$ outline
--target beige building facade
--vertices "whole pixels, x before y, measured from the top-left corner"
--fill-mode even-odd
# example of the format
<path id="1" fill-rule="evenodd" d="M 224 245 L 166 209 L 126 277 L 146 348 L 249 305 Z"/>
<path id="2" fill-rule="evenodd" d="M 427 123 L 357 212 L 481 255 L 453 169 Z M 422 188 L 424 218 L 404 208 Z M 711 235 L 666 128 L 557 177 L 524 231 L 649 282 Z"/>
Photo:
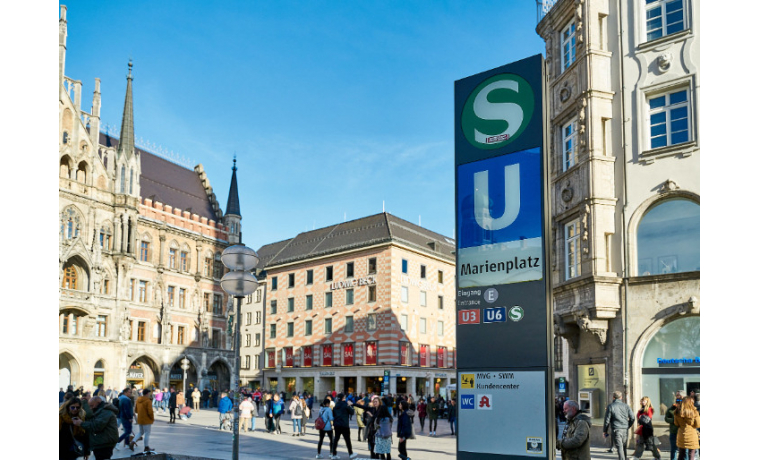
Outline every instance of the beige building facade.
<path id="1" fill-rule="evenodd" d="M 190 170 L 135 146 L 132 89 L 132 63 L 129 67 L 120 138 L 100 132 L 101 82 L 96 78 L 91 111 L 82 109 L 82 82 L 65 76 L 67 9 L 61 5 L 59 25 L 59 216 L 59 385 L 91 388 L 99 384 L 119 390 L 129 384 L 141 387 L 191 384 L 202 387 L 229 387 L 234 357 L 228 330 L 228 299 L 218 283 L 224 271 L 220 259 L 222 250 L 240 239 L 240 216 L 234 168 L 227 214 L 223 214 L 201 164 Z M 190 363 L 186 377 L 179 362 L 186 357 Z"/>
<path id="2" fill-rule="evenodd" d="M 320 396 L 330 391 L 382 393 L 384 375 L 388 371 L 389 381 L 385 391 L 418 395 L 446 394 L 448 386 L 455 383 L 456 347 L 455 336 L 454 283 L 455 273 L 452 240 L 386 213 L 383 213 L 300 234 L 292 239 L 264 246 L 259 250 L 266 277 L 267 289 L 264 307 L 264 350 L 261 363 L 264 373 L 263 388 L 290 392 L 306 390 Z"/>
<path id="3" fill-rule="evenodd" d="M 601 418 L 614 390 L 624 391 L 626 401 L 636 410 L 642 397 L 649 396 L 655 408 L 655 434 L 668 446 L 667 425 L 663 418 L 677 390 L 700 392 L 700 301 L 699 205 L 700 201 L 699 72 L 699 2 L 690 0 L 607 1 L 603 0 L 543 1 L 537 32 L 546 41 L 546 59 L 553 244 L 551 272 L 553 284 L 555 333 L 566 341 L 568 394 L 573 400 L 588 394 L 595 426 L 592 440 L 602 445 Z"/>

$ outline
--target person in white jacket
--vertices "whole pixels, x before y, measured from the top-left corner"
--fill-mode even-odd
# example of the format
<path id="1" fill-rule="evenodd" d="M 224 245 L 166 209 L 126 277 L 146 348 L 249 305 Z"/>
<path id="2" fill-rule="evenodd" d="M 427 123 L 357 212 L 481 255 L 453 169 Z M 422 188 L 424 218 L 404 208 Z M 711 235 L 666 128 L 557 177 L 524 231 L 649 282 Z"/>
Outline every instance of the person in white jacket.
<path id="1" fill-rule="evenodd" d="M 253 412 L 255 408 L 249 397 L 246 397 L 239 407 L 240 413 L 240 426 L 239 428 L 242 433 L 249 429 L 249 424 L 251 431 L 255 430 L 255 421 L 253 418 Z"/>
<path id="2" fill-rule="evenodd" d="M 293 423 L 293 432 L 292 436 L 302 436 L 301 429 L 301 424 L 304 413 L 299 396 L 295 393 L 290 403 L 289 410 L 291 414 L 291 418 Z"/>

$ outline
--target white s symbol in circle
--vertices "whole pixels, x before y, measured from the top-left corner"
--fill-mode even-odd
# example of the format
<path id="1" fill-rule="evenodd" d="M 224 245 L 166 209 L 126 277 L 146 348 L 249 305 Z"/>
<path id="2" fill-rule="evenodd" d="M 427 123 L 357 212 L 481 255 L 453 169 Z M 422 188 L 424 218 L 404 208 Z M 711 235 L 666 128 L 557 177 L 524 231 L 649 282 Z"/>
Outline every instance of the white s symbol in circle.
<path id="1" fill-rule="evenodd" d="M 504 171 L 504 182 L 505 186 L 504 190 L 505 208 L 501 217 L 494 219 L 491 215 L 489 203 L 488 170 L 478 172 L 474 174 L 474 212 L 476 221 L 483 229 L 490 230 L 497 230 L 502 229 L 512 224 L 516 219 L 520 210 L 520 181 L 519 164 L 515 164 L 505 166 Z"/>
<path id="2" fill-rule="evenodd" d="M 488 94 L 495 89 L 509 89 L 518 92 L 518 82 L 511 80 L 502 80 L 491 83 L 481 90 L 476 97 L 473 104 L 473 111 L 477 117 L 486 120 L 502 120 L 508 123 L 507 129 L 500 133 L 493 135 L 486 135 L 475 129 L 475 141 L 485 144 L 488 137 L 497 136 L 506 134 L 510 137 L 518 130 L 523 121 L 524 114 L 522 109 L 518 104 L 512 103 L 492 103 L 487 100 Z"/>

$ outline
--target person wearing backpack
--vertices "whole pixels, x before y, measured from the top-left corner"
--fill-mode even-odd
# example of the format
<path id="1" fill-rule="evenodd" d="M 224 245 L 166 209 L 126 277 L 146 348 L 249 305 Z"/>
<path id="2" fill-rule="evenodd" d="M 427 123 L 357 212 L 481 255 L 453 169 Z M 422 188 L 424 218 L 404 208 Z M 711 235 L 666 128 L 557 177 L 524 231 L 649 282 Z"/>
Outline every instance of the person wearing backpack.
<path id="1" fill-rule="evenodd" d="M 392 460 L 390 455 L 392 443 L 392 428 L 393 418 L 388 405 L 382 398 L 373 399 L 373 403 L 377 409 L 373 418 L 372 424 L 375 425 L 375 438 L 374 453 L 376 458 L 387 460 Z"/>
<path id="2" fill-rule="evenodd" d="M 333 442 L 332 423 L 335 420 L 331 409 L 330 408 L 330 399 L 325 398 L 321 405 L 320 411 L 319 412 L 315 419 L 315 427 L 319 432 L 319 438 L 317 450 L 317 454 L 315 458 L 322 459 L 321 451 L 324 438 L 327 434 L 329 438 L 329 447 L 331 450 Z M 335 456 L 331 454 L 330 458 L 334 460 Z"/>
<path id="3" fill-rule="evenodd" d="M 652 418 L 654 414 L 654 410 L 649 397 L 645 396 L 640 400 L 641 408 L 637 413 L 636 418 L 639 426 L 635 432 L 637 436 L 634 457 L 637 460 L 641 458 L 645 450 L 651 451 L 655 459 L 660 459 L 660 454 L 659 450 L 655 444 L 656 437 L 653 436 Z"/>
<path id="4" fill-rule="evenodd" d="M 413 434 L 413 425 L 410 417 L 408 413 L 409 407 L 408 403 L 403 400 L 398 403 L 399 407 L 399 414 L 397 430 L 397 435 L 399 439 L 398 444 L 398 456 L 403 460 L 409 460 L 407 452 L 407 443 Z"/>
<path id="5" fill-rule="evenodd" d="M 301 436 L 301 424 L 303 417 L 303 410 L 300 398 L 298 394 L 294 394 L 289 407 L 293 424 L 293 431 L 292 436 Z"/>
<path id="6" fill-rule="evenodd" d="M 281 434 L 280 419 L 283 413 L 284 409 L 284 403 L 281 399 L 279 394 L 275 393 L 273 398 L 272 407 L 272 416 L 273 427 L 277 434 Z"/>

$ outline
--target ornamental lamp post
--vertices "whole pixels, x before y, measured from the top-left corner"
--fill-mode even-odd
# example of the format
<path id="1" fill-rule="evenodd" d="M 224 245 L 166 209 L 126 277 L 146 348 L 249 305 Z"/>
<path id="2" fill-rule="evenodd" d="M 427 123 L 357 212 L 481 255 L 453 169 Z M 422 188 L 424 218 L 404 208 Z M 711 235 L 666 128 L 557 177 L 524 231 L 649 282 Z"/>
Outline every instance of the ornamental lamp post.
<path id="1" fill-rule="evenodd" d="M 241 304 L 244 297 L 254 292 L 258 286 L 258 282 L 256 278 L 251 272 L 259 262 L 259 257 L 254 250 L 242 245 L 235 245 L 227 248 L 223 251 L 221 258 L 223 264 L 231 271 L 223 276 L 220 283 L 223 290 L 236 299 L 236 316 L 234 346 L 235 364 L 234 373 L 232 377 L 233 417 L 233 441 L 232 460 L 239 460 L 239 409 L 240 355 L 241 338 L 240 333 Z"/>
<path id="2" fill-rule="evenodd" d="M 187 399 L 187 371 L 189 368 L 189 361 L 186 356 L 181 360 L 181 368 L 183 371 L 183 394 Z"/>

